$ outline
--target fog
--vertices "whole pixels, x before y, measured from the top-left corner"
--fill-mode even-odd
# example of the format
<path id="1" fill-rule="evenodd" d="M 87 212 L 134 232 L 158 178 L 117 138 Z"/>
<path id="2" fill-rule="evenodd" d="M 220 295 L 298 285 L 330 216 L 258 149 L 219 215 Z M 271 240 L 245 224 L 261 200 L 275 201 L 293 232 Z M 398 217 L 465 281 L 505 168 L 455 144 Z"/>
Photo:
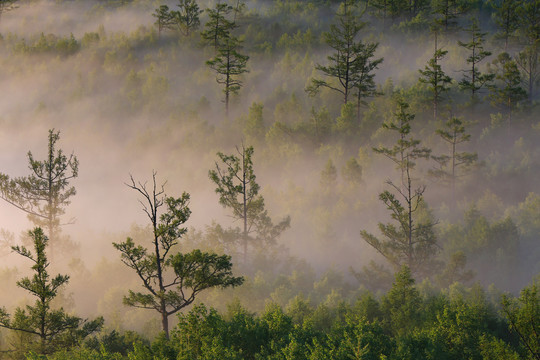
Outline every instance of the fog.
<path id="1" fill-rule="evenodd" d="M 62 219 L 67 222 L 74 217 L 75 223 L 63 226 L 61 231 L 80 246 L 78 251 L 52 263 L 53 270 L 70 272 L 72 279 L 66 290 L 66 297 L 72 296 L 74 309 L 86 315 L 104 314 L 110 327 L 123 327 L 152 332 L 152 315 L 120 305 L 126 289 L 139 287 L 136 276 L 120 262 L 120 254 L 110 245 L 132 235 L 134 227 L 149 224 L 136 192 L 126 186 L 131 176 L 142 183 L 150 182 L 153 170 L 169 195 L 179 197 L 184 190 L 191 194 L 189 232 L 202 231 L 214 221 L 226 226 L 238 226 L 220 204 L 207 172 L 215 166 L 217 151 L 232 155 L 236 146 L 247 140 L 241 126 L 253 101 L 264 104 L 263 117 L 267 131 L 277 120 L 291 126 L 310 119 L 310 108 L 321 111 L 324 105 L 333 120 L 340 116 L 341 98 L 325 89 L 317 98 L 309 98 L 304 91 L 310 77 L 317 76 L 314 65 L 324 62 L 329 50 L 318 40 L 306 51 L 277 49 L 270 55 L 253 51 L 240 94 L 232 99 L 230 117 L 225 117 L 221 90 L 205 61 L 214 55 L 210 49 L 200 46 L 197 36 L 186 40 L 167 31 L 158 38 L 153 19 L 154 3 L 138 1 L 114 9 L 98 2 L 22 1 L 17 8 L 1 15 L 0 83 L 0 172 L 13 177 L 29 175 L 27 151 L 40 160 L 46 156 L 48 129 L 60 130 L 58 148 L 79 158 L 79 176 L 69 183 L 78 190 Z M 291 226 L 278 241 L 284 248 L 284 267 L 302 259 L 319 277 L 330 269 L 342 272 L 349 283 L 358 286 L 349 269 L 359 270 L 373 259 L 382 264 L 384 260 L 359 237 L 360 229 L 378 234 L 377 223 L 390 221 L 389 213 L 377 197 L 386 188 L 385 181 L 398 176 L 393 164 L 382 156 L 373 154 L 370 147 L 394 142 L 379 129 L 355 139 L 303 146 L 304 140 L 282 132 L 255 142 L 254 168 L 269 214 L 275 222 L 290 214 Z M 461 222 L 464 214 L 474 201 L 484 216 L 495 222 L 516 210 L 530 192 L 540 192 L 537 180 L 538 130 L 530 130 L 534 120 L 526 118 L 512 129 L 492 127 L 486 114 L 497 112 L 484 103 L 471 114 L 460 111 L 460 97 L 456 96 L 451 104 L 453 112 L 471 119 L 474 140 L 463 148 L 477 152 L 485 166 L 465 179 L 456 199 L 444 187 L 423 176 L 432 165 L 418 163 L 419 182 L 427 184 L 426 199 L 439 226 Z M 377 71 L 376 81 L 381 88 L 390 78 L 396 88 L 405 89 L 417 82 L 419 68 L 423 68 L 434 46 L 428 35 L 416 43 L 366 30 L 366 38 L 381 42 L 376 56 L 386 59 Z M 2 285 L 18 296 L 0 299 L 9 307 L 24 302 L 24 293 L 13 284 L 30 267 L 15 254 L 3 251 L 0 258 L 5 272 Z M 31 47 L 41 36 L 72 37 L 84 45 L 73 54 L 20 50 L 22 42 Z M 24 214 L 6 202 L 0 202 L 0 227 L 14 234 L 15 245 L 22 242 L 20 235 L 33 227 Z M 392 114 L 386 94 L 362 110 L 375 129 Z M 362 184 L 351 187 L 341 179 L 341 169 L 352 156 L 362 165 Z M 516 277 L 496 285 L 515 292 L 540 270 L 535 262 L 525 270 L 516 271 Z M 414 131 L 435 152 L 448 151 L 433 133 L 438 123 L 423 121 L 423 127 Z M 329 158 L 337 166 L 339 182 L 335 189 L 321 189 L 321 172 Z M 442 42 L 444 48 L 455 51 L 445 65 L 453 77 L 458 71 L 457 59 L 464 56 L 452 37 Z M 527 178 L 517 179 L 503 169 L 504 163 L 520 159 Z M 87 33 L 99 33 L 99 41 L 82 43 Z M 491 280 L 477 270 L 477 279 L 487 286 Z M 426 106 L 414 103 L 411 109 L 430 113 Z M 260 3 L 248 3 L 249 11 L 255 11 Z M 225 299 L 236 297 L 231 289 Z M 120 311 L 129 311 L 122 320 Z M 16 268 L 17 276 L 8 272 Z"/>

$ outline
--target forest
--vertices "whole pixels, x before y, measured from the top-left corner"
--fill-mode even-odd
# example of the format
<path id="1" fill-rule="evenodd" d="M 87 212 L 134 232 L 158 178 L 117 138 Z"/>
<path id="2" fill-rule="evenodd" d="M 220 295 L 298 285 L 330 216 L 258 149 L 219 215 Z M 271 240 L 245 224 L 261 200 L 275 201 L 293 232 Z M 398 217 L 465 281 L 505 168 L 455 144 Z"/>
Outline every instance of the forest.
<path id="1" fill-rule="evenodd" d="M 540 56 L 540 0 L 0 0 L 0 247 L 0 359 L 209 359 L 443 359 L 540 359 Z"/>

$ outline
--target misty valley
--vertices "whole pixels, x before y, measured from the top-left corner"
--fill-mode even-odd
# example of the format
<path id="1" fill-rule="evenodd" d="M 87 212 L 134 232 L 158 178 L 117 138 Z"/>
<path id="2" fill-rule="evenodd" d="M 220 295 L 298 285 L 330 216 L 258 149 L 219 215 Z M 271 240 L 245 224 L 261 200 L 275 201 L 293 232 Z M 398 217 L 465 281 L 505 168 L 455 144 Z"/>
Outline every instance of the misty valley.
<path id="1" fill-rule="evenodd" d="M 243 359 L 486 360 L 540 359 L 540 7 L 538 0 L 0 0 L 0 359 L 101 360 Z"/>

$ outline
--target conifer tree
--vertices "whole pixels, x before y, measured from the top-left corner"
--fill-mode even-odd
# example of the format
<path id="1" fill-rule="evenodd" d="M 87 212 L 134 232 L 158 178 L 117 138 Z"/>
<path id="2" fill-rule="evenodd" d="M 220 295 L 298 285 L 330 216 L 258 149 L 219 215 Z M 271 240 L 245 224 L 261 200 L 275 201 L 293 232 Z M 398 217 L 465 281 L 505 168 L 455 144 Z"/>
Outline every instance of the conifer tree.
<path id="1" fill-rule="evenodd" d="M 34 305 L 27 305 L 25 309 L 17 308 L 12 318 L 4 309 L 0 309 L 0 327 L 32 335 L 30 341 L 22 351 L 34 350 L 41 354 L 49 354 L 58 349 L 76 345 L 77 341 L 82 339 L 92 333 L 100 330 L 103 325 L 103 318 L 98 318 L 89 322 L 76 316 L 69 315 L 63 308 L 53 309 L 51 304 L 58 294 L 60 288 L 68 282 L 70 277 L 66 275 L 57 275 L 52 279 L 47 270 L 50 265 L 45 251 L 48 244 L 48 239 L 41 228 L 38 227 L 28 233 L 34 243 L 34 253 L 24 247 L 12 247 L 13 251 L 32 262 L 32 270 L 36 273 L 31 277 L 24 277 L 16 284 L 37 298 Z"/>
<path id="2" fill-rule="evenodd" d="M 451 186 L 453 193 L 455 192 L 455 185 L 458 179 L 468 170 L 474 165 L 478 157 L 476 153 L 462 152 L 457 152 L 457 146 L 470 140 L 471 135 L 466 133 L 465 124 L 460 118 L 453 116 L 444 124 L 444 128 L 438 129 L 435 131 L 442 139 L 450 145 L 450 155 L 432 156 L 439 166 L 436 170 L 430 170 L 430 174 L 440 179 Z"/>
<path id="3" fill-rule="evenodd" d="M 437 251 L 436 244 L 436 237 L 433 230 L 433 224 L 430 220 L 419 222 L 415 217 L 415 213 L 426 207 L 422 196 L 426 186 L 414 186 L 415 179 L 413 175 L 417 160 L 429 157 L 430 150 L 420 145 L 420 141 L 415 139 L 411 136 L 411 122 L 415 116 L 407 112 L 409 105 L 402 100 L 398 100 L 398 108 L 394 115 L 395 121 L 383 122 L 383 128 L 397 133 L 399 137 L 396 143 L 392 148 L 380 147 L 372 149 L 377 153 L 384 155 L 393 162 L 401 173 L 401 181 L 397 184 L 391 181 L 386 182 L 394 192 L 386 190 L 379 195 L 379 199 L 385 204 L 396 224 L 389 223 L 387 224 L 379 223 L 379 229 L 384 238 L 380 239 L 364 230 L 360 233 L 362 238 L 382 255 L 396 270 L 405 264 L 416 275 L 425 275 L 432 269 L 434 262 L 433 257 Z"/>
<path id="4" fill-rule="evenodd" d="M 491 55 L 491 52 L 484 50 L 483 45 L 485 41 L 484 36 L 485 38 L 486 33 L 481 32 L 477 20 L 473 17 L 470 27 L 464 30 L 469 33 L 471 38 L 469 42 L 464 42 L 458 41 L 458 44 L 470 51 L 470 55 L 466 61 L 470 65 L 470 69 L 464 70 L 464 78 L 458 83 L 463 90 L 471 92 L 471 98 L 475 99 L 476 94 L 484 87 L 489 86 L 496 75 L 488 73 L 484 74 L 478 70 L 478 64 L 487 57 Z"/>
<path id="5" fill-rule="evenodd" d="M 11 179 L 8 175 L 0 174 L 0 198 L 28 214 L 28 217 L 35 225 L 46 228 L 48 237 L 53 244 L 59 243 L 60 223 L 61 216 L 65 214 L 65 207 L 70 204 L 70 198 L 76 194 L 75 187 L 69 185 L 70 181 L 78 176 L 78 160 L 73 154 L 66 156 L 62 150 L 56 147 L 57 143 L 60 138 L 60 132 L 50 129 L 48 136 L 48 150 L 46 159 L 41 161 L 35 159 L 32 152 L 28 152 L 29 167 L 31 171 L 31 175 Z"/>
<path id="6" fill-rule="evenodd" d="M 205 30 L 201 32 L 201 36 L 204 42 L 213 46 L 216 53 L 220 47 L 224 45 L 231 36 L 231 31 L 235 29 L 237 26 L 235 22 L 228 19 L 227 18 L 233 10 L 233 7 L 224 2 L 223 3 L 218 1 L 214 9 L 206 9 L 208 14 L 209 20 L 205 25 Z M 238 9 L 234 12 L 238 11 Z"/>
<path id="7" fill-rule="evenodd" d="M 490 95 L 492 104 L 505 110 L 507 114 L 507 120 L 510 121 L 513 113 L 519 102 L 524 101 L 527 97 L 527 93 L 522 87 L 522 78 L 516 62 L 512 59 L 508 53 L 502 53 L 493 61 L 494 69 L 491 69 L 495 75 L 496 83 Z"/>
<path id="8" fill-rule="evenodd" d="M 350 99 L 351 93 L 356 87 L 358 106 L 360 106 L 363 98 L 374 94 L 374 88 L 372 71 L 378 67 L 382 59 L 371 60 L 378 45 L 377 43 L 364 43 L 357 39 L 359 32 L 365 27 L 365 23 L 359 21 L 355 13 L 355 3 L 351 0 L 346 0 L 341 4 L 337 14 L 337 24 L 331 24 L 329 32 L 324 33 L 325 41 L 334 51 L 327 59 L 329 64 L 325 66 L 318 64 L 315 68 L 324 74 L 330 80 L 312 79 L 310 84 L 305 90 L 312 95 L 318 92 L 321 87 L 326 87 L 343 95 L 343 103 L 346 104 Z"/>
<path id="9" fill-rule="evenodd" d="M 433 55 L 423 70 L 419 70 L 420 75 L 419 81 L 428 85 L 428 88 L 431 94 L 430 96 L 433 107 L 433 113 L 435 121 L 438 115 L 438 110 L 440 103 L 444 100 L 444 95 L 449 89 L 449 85 L 452 80 L 442 69 L 440 62 L 446 55 L 449 52 L 438 48 L 437 36 L 439 35 L 435 31 L 435 50 Z"/>
<path id="10" fill-rule="evenodd" d="M 248 245 L 259 246 L 270 243 L 274 243 L 283 231 L 289 227 L 291 218 L 287 217 L 280 222 L 274 225 L 265 207 L 264 198 L 259 193 L 260 187 L 256 181 L 256 177 L 253 168 L 252 156 L 254 151 L 253 146 L 246 147 L 242 144 L 240 148 L 236 148 L 237 154 L 227 155 L 220 152 L 217 154 L 220 161 L 215 163 L 215 169 L 209 171 L 209 179 L 217 186 L 215 190 L 219 197 L 219 203 L 224 207 L 231 210 L 233 219 L 241 221 L 242 227 L 237 230 L 245 263 L 247 259 Z"/>
<path id="11" fill-rule="evenodd" d="M 225 105 L 226 116 L 228 116 L 230 99 L 231 95 L 237 94 L 243 84 L 243 83 L 239 76 L 247 72 L 248 72 L 247 65 L 249 58 L 249 56 L 241 54 L 237 51 L 240 49 L 240 43 L 238 39 L 233 37 L 229 37 L 219 46 L 217 55 L 212 59 L 207 61 L 206 64 L 217 73 L 216 79 L 217 83 L 223 85 L 223 92 L 225 95 L 224 101 Z"/>
<path id="12" fill-rule="evenodd" d="M 504 40 L 504 51 L 507 52 L 510 40 L 516 36 L 516 31 L 520 27 L 519 9 L 522 5 L 522 0 L 501 0 L 500 2 L 496 1 L 492 2 L 494 9 L 493 17 L 496 24 L 499 28 L 500 32 L 496 34 L 496 37 Z"/>

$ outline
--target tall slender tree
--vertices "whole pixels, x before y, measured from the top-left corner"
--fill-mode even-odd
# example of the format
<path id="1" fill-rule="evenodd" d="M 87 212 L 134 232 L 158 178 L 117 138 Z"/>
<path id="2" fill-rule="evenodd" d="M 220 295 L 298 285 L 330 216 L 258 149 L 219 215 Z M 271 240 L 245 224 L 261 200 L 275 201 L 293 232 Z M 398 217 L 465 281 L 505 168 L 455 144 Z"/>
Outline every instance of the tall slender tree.
<path id="1" fill-rule="evenodd" d="M 274 243 L 283 231 L 289 227 L 291 218 L 287 217 L 274 225 L 265 207 L 264 198 L 259 193 L 260 187 L 257 183 L 253 167 L 252 157 L 254 150 L 252 146 L 246 147 L 242 144 L 240 148 L 236 148 L 237 154 L 228 155 L 218 152 L 220 162 L 216 162 L 215 169 L 209 171 L 209 178 L 217 186 L 215 190 L 219 197 L 219 201 L 222 206 L 231 210 L 233 219 L 241 221 L 242 227 L 239 232 L 244 261 L 247 262 L 248 245 L 261 245 L 265 243 Z"/>
<path id="2" fill-rule="evenodd" d="M 240 45 L 239 40 L 233 37 L 228 37 L 219 47 L 217 55 L 212 59 L 207 61 L 206 64 L 217 73 L 216 79 L 217 83 L 223 85 L 223 93 L 225 94 L 224 103 L 225 103 L 226 117 L 229 113 L 230 96 L 238 93 L 243 84 L 243 83 L 240 77 L 243 74 L 248 72 L 247 65 L 250 56 L 244 55 L 239 53 Z"/>
<path id="3" fill-rule="evenodd" d="M 73 154 L 66 156 L 62 150 L 55 147 L 60 137 L 60 131 L 49 130 L 47 159 L 40 161 L 35 159 L 32 152 L 28 152 L 29 167 L 31 171 L 31 175 L 10 179 L 6 174 L 0 174 L 0 198 L 28 214 L 28 218 L 36 225 L 44 227 L 51 242 L 51 250 L 55 249 L 52 245 L 59 241 L 59 237 L 61 222 L 61 216 L 65 214 L 65 207 L 70 204 L 70 198 L 76 194 L 75 187 L 69 185 L 70 181 L 78 176 L 78 160 Z"/>
<path id="4" fill-rule="evenodd" d="M 392 148 L 380 147 L 372 149 L 377 153 L 384 155 L 394 163 L 401 174 L 400 182 L 396 184 L 390 180 L 386 182 L 394 192 L 387 190 L 379 194 L 379 199 L 385 204 L 396 224 L 387 224 L 379 223 L 379 229 L 385 239 L 380 239 L 364 230 L 360 232 L 361 237 L 384 257 L 397 269 L 404 265 L 408 266 L 415 275 L 426 275 L 433 267 L 433 257 L 437 250 L 436 239 L 431 221 L 418 221 L 415 217 L 416 213 L 426 207 L 423 198 L 425 186 L 415 186 L 413 174 L 418 159 L 427 158 L 430 154 L 430 150 L 420 145 L 420 140 L 414 139 L 411 135 L 411 122 L 415 117 L 407 111 L 409 105 L 402 100 L 398 100 L 398 108 L 394 115 L 395 121 L 383 122 L 383 128 L 398 134 L 398 140 Z"/>
<path id="5" fill-rule="evenodd" d="M 508 53 L 508 48 L 510 40 L 516 37 L 516 32 L 520 26 L 519 9 L 522 5 L 522 0 L 502 0 L 500 1 L 493 1 L 492 5 L 494 9 L 493 17 L 496 24 L 500 30 L 500 32 L 496 34 L 496 37 L 504 40 L 504 51 Z"/>
<path id="6" fill-rule="evenodd" d="M 451 186 L 453 195 L 455 192 L 455 187 L 457 180 L 465 174 L 476 162 L 478 158 L 477 153 L 462 152 L 458 152 L 457 147 L 461 144 L 470 141 L 471 135 L 466 133 L 465 123 L 460 118 L 453 116 L 444 124 L 444 128 L 437 129 L 436 132 L 444 141 L 450 145 L 450 151 L 449 155 L 432 156 L 439 166 L 436 170 L 431 170 L 430 174 L 435 177 L 440 179 Z"/>
<path id="7" fill-rule="evenodd" d="M 495 75 L 496 82 L 490 95 L 492 104 L 501 108 L 507 113 L 507 121 L 510 122 L 512 116 L 518 104 L 527 98 L 527 93 L 522 87 L 522 78 L 516 62 L 512 59 L 508 53 L 501 53 L 493 62 L 494 68 L 490 69 Z"/>
<path id="8" fill-rule="evenodd" d="M 227 4 L 228 3 L 218 1 L 214 9 L 207 9 L 209 20 L 205 25 L 205 30 L 201 31 L 201 36 L 204 42 L 213 46 L 216 53 L 220 47 L 231 37 L 231 31 L 237 27 L 236 22 L 228 19 L 227 18 L 234 9 L 232 6 Z"/>
<path id="9" fill-rule="evenodd" d="M 486 33 L 481 32 L 477 19 L 473 18 L 470 27 L 466 28 L 465 31 L 470 34 L 470 41 L 466 42 L 457 41 L 459 45 L 467 49 L 470 53 L 469 57 L 466 60 L 470 67 L 469 69 L 463 70 L 464 74 L 464 78 L 458 83 L 463 90 L 471 92 L 471 98 L 474 99 L 478 91 L 487 86 L 494 80 L 495 75 L 488 73 L 481 73 L 478 68 L 478 64 L 491 54 L 491 52 L 484 50 L 483 45 L 485 41 L 484 36 L 485 38 Z"/>
<path id="10" fill-rule="evenodd" d="M 428 63 L 423 70 L 419 70 L 420 76 L 419 81 L 428 85 L 428 88 L 431 94 L 430 96 L 433 107 L 433 111 L 434 119 L 437 120 L 439 106 L 444 98 L 444 94 L 449 90 L 449 85 L 452 80 L 442 69 L 440 62 L 446 55 L 449 52 L 438 48 L 438 30 L 434 29 L 435 43 L 435 49 L 432 57 L 428 62 Z"/>
<path id="11" fill-rule="evenodd" d="M 378 94 L 374 80 L 375 74 L 373 73 L 383 61 L 383 58 L 373 59 L 376 50 L 379 44 L 377 43 L 365 43 L 359 42 L 358 44 L 357 55 L 353 64 L 352 65 L 352 79 L 354 91 L 356 91 L 357 109 L 357 118 L 360 122 L 360 106 L 366 104 L 365 99 L 374 96 Z"/>

